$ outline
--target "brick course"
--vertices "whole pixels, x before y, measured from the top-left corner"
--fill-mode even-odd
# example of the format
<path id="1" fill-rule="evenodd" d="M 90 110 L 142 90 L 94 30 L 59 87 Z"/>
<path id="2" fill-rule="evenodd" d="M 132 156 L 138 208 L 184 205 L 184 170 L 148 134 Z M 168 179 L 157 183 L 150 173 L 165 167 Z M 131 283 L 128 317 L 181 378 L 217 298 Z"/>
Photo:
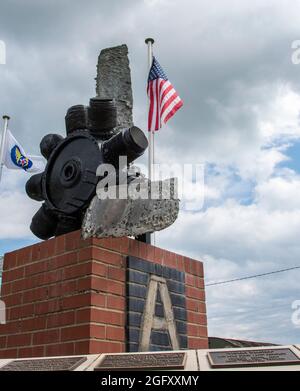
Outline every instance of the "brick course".
<path id="1" fill-rule="evenodd" d="M 185 273 L 185 281 L 188 339 L 188 348 L 203 348 L 208 346 L 203 271 L 203 263 L 128 238 L 112 239 L 114 238 L 81 240 L 80 231 L 71 233 L 6 254 L 4 258 L 1 298 L 6 304 L 7 325 L 0 325 L 0 358 L 8 358 L 117 352 L 125 352 L 126 300 L 126 257 L 130 255 L 156 264 L 174 268 Z"/>

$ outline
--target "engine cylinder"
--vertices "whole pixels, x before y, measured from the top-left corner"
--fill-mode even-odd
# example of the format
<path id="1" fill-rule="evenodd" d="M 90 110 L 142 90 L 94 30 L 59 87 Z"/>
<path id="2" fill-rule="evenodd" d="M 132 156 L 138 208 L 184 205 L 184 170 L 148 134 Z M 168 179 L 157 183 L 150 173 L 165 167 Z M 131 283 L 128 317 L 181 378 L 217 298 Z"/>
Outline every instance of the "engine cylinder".
<path id="1" fill-rule="evenodd" d="M 89 128 L 90 132 L 94 137 L 98 137 L 102 138 L 106 133 L 108 133 L 107 137 L 111 137 L 112 131 L 117 125 L 117 112 L 116 103 L 114 99 L 101 99 L 97 97 L 90 99 L 90 105 L 88 108 Z"/>
<path id="2" fill-rule="evenodd" d="M 148 146 L 148 141 L 145 135 L 142 130 L 134 126 L 119 133 L 107 141 L 104 142 L 102 148 L 105 163 L 109 163 L 117 167 L 119 166 L 119 156 L 126 156 L 128 164 L 131 163 L 140 156 L 142 155 Z"/>
<path id="3" fill-rule="evenodd" d="M 68 135 L 77 130 L 80 130 L 87 129 L 87 122 L 88 124 L 87 115 L 87 107 L 83 105 L 76 105 L 69 108 L 65 117 L 66 130 L 67 134 Z"/>
<path id="4" fill-rule="evenodd" d="M 32 221 L 30 227 L 32 233 L 41 239 L 46 240 L 50 238 L 55 235 L 56 230 L 57 226 L 57 218 L 52 213 L 48 211 L 44 203 L 42 206 L 34 216 L 33 215 Z"/>
<path id="5" fill-rule="evenodd" d="M 44 136 L 40 143 L 40 146 L 41 154 L 48 160 L 52 152 L 56 147 L 63 139 L 63 137 L 57 134 L 49 134 L 45 136 Z"/>
<path id="6" fill-rule="evenodd" d="M 27 181 L 26 187 L 25 187 L 27 195 L 31 198 L 37 201 L 43 201 L 44 199 L 42 192 L 42 177 L 43 173 L 38 174 L 34 175 Z"/>

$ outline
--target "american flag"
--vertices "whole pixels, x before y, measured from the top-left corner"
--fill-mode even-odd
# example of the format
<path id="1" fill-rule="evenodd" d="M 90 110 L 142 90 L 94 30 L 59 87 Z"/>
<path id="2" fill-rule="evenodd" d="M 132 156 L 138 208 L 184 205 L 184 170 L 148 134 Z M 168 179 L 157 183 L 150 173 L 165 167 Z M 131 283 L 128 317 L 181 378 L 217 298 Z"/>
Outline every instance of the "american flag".
<path id="1" fill-rule="evenodd" d="M 148 121 L 148 131 L 157 131 L 162 127 L 162 123 L 166 123 L 183 105 L 183 102 L 168 79 L 162 68 L 154 56 L 152 64 L 149 74 L 147 91 L 150 102 Z"/>

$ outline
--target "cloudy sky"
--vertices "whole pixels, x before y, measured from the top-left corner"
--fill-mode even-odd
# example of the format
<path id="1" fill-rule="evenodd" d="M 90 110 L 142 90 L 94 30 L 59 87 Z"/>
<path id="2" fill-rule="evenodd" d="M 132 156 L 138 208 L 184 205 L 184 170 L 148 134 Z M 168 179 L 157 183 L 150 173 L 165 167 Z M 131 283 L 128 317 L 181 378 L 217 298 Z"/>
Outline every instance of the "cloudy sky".
<path id="1" fill-rule="evenodd" d="M 96 59 L 102 48 L 126 43 L 129 48 L 133 83 L 135 123 L 145 130 L 147 111 L 146 87 L 147 56 L 144 38 L 152 35 L 156 40 L 155 53 L 185 103 L 184 107 L 156 137 L 156 160 L 166 163 L 205 163 L 205 201 L 202 208 L 182 209 L 177 222 L 170 228 L 156 235 L 156 245 L 205 261 L 206 284 L 300 265 L 300 66 L 292 64 L 292 42 L 300 38 L 299 21 L 300 1 L 243 0 L 220 0 L 209 3 L 203 0 L 107 0 L 86 2 L 77 0 L 2 0 L 0 7 L 0 39 L 7 44 L 7 64 L 0 66 L 0 112 L 11 115 L 10 129 L 29 153 L 37 155 L 40 139 L 49 132 L 64 133 L 64 116 L 69 106 L 86 102 L 95 94 Z M 281 343 L 300 343 L 300 327 L 292 323 L 292 303 L 300 298 L 300 270 L 224 285 L 207 287 L 209 335 Z M 33 214 L 40 206 L 25 197 L 24 186 L 28 173 L 5 171 L 0 186 L 0 254 L 36 241 L 28 229 Z"/>

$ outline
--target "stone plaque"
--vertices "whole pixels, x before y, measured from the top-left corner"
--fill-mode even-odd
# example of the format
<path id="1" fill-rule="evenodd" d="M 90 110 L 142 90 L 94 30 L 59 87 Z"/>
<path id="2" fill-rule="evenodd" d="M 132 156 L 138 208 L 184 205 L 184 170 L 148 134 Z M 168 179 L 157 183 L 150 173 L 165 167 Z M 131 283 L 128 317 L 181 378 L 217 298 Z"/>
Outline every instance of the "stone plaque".
<path id="1" fill-rule="evenodd" d="M 100 363 L 95 369 L 95 371 L 114 370 L 135 370 L 158 369 L 184 369 L 186 360 L 186 353 L 146 353 L 144 354 L 133 354 L 111 355 L 106 355 Z"/>
<path id="2" fill-rule="evenodd" d="M 9 363 L 1 368 L 0 367 L 0 371 L 72 371 L 79 367 L 82 363 L 86 361 L 86 357 L 66 357 L 68 358 L 61 357 L 63 358 L 44 359 L 20 360 L 16 360 Z"/>
<path id="3" fill-rule="evenodd" d="M 283 348 L 281 349 L 273 349 L 251 350 L 223 351 L 225 352 L 209 352 L 208 357 L 210 364 L 212 368 L 240 367 L 251 366 L 259 366 L 282 365 L 300 365 L 300 359 L 291 349 L 287 348 Z"/>

